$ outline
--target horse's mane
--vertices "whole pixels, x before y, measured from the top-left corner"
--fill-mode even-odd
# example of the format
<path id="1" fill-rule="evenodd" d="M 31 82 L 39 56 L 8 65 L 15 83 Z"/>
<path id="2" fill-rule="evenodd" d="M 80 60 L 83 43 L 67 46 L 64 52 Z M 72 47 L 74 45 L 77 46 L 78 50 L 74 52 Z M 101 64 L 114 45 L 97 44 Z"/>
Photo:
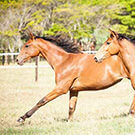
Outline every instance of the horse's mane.
<path id="1" fill-rule="evenodd" d="M 134 43 L 135 43 L 135 37 L 131 36 L 133 37 L 129 36 L 128 36 L 124 34 L 120 34 L 119 32 L 118 37 L 119 40 L 126 39 L 131 42 Z"/>
<path id="2" fill-rule="evenodd" d="M 72 53 L 80 53 L 79 48 L 70 37 L 66 35 L 63 35 L 59 34 L 61 35 L 52 36 L 48 36 L 44 37 L 36 36 L 36 38 L 41 38 L 48 41 L 53 43 L 57 46 L 63 49 L 67 52 Z"/>

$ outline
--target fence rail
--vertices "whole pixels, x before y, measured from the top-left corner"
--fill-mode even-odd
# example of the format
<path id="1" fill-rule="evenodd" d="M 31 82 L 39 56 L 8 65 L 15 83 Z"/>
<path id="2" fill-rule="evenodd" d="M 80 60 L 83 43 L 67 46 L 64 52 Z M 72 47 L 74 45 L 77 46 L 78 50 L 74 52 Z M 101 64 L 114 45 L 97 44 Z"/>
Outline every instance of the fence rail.
<path id="1" fill-rule="evenodd" d="M 35 68 L 38 66 L 34 65 L 30 65 L 26 66 L 28 65 L 21 66 L 17 65 L 13 65 L 11 66 L 0 66 L 0 69 L 12 69 L 25 68 Z M 38 67 L 41 68 L 48 68 L 52 66 L 47 65 L 39 65 Z"/>
<path id="2" fill-rule="evenodd" d="M 9 56 L 18 55 L 20 53 L 0 53 L 0 56 Z"/>
<path id="3" fill-rule="evenodd" d="M 98 51 L 82 51 L 83 53 L 94 54 Z"/>
<path id="4" fill-rule="evenodd" d="M 8 65 L 4 66 L 0 66 L 0 69 L 4 69 L 5 67 L 5 69 L 10 68 L 8 69 L 17 68 L 35 68 L 38 66 L 35 64 L 36 65 L 28 65 L 30 66 L 25 65 L 23 66 L 15 65 L 9 66 L 11 65 L 6 66 Z M 17 53 L 0 53 L 0 56 L 15 56 L 19 54 L 19 52 Z M 82 51 L 83 53 L 94 54 L 97 52 L 95 51 Z M 41 65 L 39 66 L 38 67 L 43 68 L 47 68 L 51 66 L 48 65 Z"/>
<path id="5" fill-rule="evenodd" d="M 16 53 L 0 53 L 0 56 L 9 56 L 18 55 L 19 53 L 20 52 Z M 83 53 L 94 54 L 97 52 L 95 51 L 82 51 Z"/>
<path id="6" fill-rule="evenodd" d="M 35 81 L 38 81 L 38 73 L 39 67 L 42 68 L 47 68 L 51 66 L 49 65 L 39 65 L 39 57 L 36 57 L 35 64 L 36 65 L 28 65 L 30 66 L 25 65 L 23 66 L 15 65 L 9 66 L 11 65 L 5 66 L 0 66 L 0 69 L 11 69 L 26 68 L 35 68 Z M 19 54 L 20 53 L 0 53 L 0 56 L 15 56 Z M 94 54 L 97 52 L 95 51 L 83 51 L 83 53 Z"/>

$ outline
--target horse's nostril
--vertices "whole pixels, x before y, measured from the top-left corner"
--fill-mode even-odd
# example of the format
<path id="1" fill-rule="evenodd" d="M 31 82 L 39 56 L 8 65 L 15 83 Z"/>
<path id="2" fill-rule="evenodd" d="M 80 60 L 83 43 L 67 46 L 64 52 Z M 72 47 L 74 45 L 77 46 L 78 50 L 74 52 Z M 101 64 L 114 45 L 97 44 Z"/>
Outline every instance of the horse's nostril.
<path id="1" fill-rule="evenodd" d="M 98 60 L 95 56 L 94 59 L 97 63 L 98 61 Z"/>

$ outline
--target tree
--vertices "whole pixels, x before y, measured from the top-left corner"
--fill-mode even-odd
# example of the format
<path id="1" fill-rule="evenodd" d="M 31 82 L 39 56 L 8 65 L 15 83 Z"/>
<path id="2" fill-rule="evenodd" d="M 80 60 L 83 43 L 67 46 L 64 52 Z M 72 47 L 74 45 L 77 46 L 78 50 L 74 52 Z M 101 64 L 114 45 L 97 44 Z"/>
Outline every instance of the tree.
<path id="1" fill-rule="evenodd" d="M 97 44 L 102 44 L 105 40 L 107 36 L 106 28 L 112 28 L 118 32 L 127 33 L 133 36 L 135 32 L 135 0 L 0 0 L 0 39 L 1 49 L 7 49 L 13 52 L 17 50 L 23 44 L 23 40 L 27 40 L 27 33 L 28 29 L 32 31 L 35 35 L 42 36 L 51 35 L 55 35 L 59 33 L 65 33 L 72 37 L 72 38 L 79 39 L 83 42 L 88 43 L 94 38 L 97 42 Z"/>
<path id="2" fill-rule="evenodd" d="M 114 26 L 112 26 L 115 30 L 120 32 L 123 33 L 130 35 L 132 36 L 130 37 L 135 37 L 135 0 L 121 0 L 121 3 L 120 3 L 122 7 L 120 11 L 119 9 L 119 12 L 114 15 L 112 20 L 111 23 Z"/>

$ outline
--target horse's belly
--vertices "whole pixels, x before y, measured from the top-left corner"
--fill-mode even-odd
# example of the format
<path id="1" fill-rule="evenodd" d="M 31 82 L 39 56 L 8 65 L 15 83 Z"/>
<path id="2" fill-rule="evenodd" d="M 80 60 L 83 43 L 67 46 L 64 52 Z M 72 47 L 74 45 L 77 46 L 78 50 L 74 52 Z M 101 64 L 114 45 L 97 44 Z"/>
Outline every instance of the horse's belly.
<path id="1" fill-rule="evenodd" d="M 98 90 L 102 89 L 107 88 L 120 81 L 121 79 L 122 81 L 122 77 L 119 76 L 119 77 L 116 78 L 118 79 L 114 78 L 116 79 L 108 78 L 106 79 L 102 78 L 94 79 L 90 79 L 87 77 L 88 78 L 84 80 L 82 79 L 77 79 L 73 84 L 71 88 L 73 90 L 80 90 L 78 91 L 85 90 Z"/>

